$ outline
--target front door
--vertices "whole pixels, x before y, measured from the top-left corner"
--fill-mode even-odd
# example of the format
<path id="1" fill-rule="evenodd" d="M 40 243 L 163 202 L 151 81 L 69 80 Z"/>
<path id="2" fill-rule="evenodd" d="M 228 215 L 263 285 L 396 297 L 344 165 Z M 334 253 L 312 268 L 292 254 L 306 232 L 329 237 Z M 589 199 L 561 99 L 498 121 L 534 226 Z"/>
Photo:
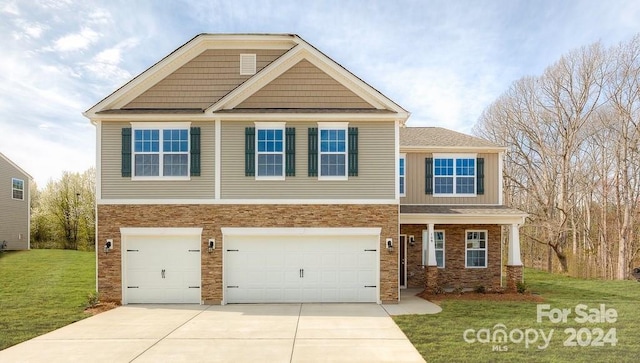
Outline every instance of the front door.
<path id="1" fill-rule="evenodd" d="M 406 279 L 406 235 L 400 235 L 399 240 L 400 241 L 399 246 L 400 249 L 399 254 L 400 263 L 399 264 L 399 284 L 401 288 L 407 288 Z"/>

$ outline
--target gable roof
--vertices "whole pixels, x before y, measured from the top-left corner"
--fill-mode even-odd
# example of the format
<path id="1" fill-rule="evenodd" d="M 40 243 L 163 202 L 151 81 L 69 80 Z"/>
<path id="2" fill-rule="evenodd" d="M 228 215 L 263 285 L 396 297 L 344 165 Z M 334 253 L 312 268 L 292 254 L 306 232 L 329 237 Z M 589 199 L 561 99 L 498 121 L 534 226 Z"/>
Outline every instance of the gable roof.
<path id="1" fill-rule="evenodd" d="M 444 128 L 438 127 L 400 127 L 400 148 L 406 150 L 412 150 L 449 151 L 469 151 L 473 150 L 492 151 L 506 151 L 505 147 L 480 138 Z"/>
<path id="2" fill-rule="evenodd" d="M 21 173 L 23 174 L 31 180 L 34 178 L 28 173 L 21 168 L 7 157 L 2 153 L 0 151 L 0 158 L 4 159 L 5 161 L 15 168 Z"/>
<path id="3" fill-rule="evenodd" d="M 153 113 L 162 114 L 174 114 L 183 111 L 196 117 L 211 116 L 219 111 L 240 108 L 255 109 L 256 102 L 247 102 L 262 89 L 297 65 L 303 64 L 313 68 L 322 73 L 349 92 L 352 100 L 357 100 L 355 109 L 388 110 L 403 122 L 410 114 L 397 104 L 315 48 L 295 34 L 200 34 L 195 37 L 86 111 L 84 115 L 93 120 L 109 115 L 135 114 L 140 115 Z M 262 50 L 270 55 L 266 61 L 258 62 L 255 74 L 249 76 L 233 75 L 211 88 L 213 81 L 206 78 L 212 75 L 204 70 L 211 61 L 215 62 L 215 54 L 227 53 L 238 59 L 243 50 Z M 179 78 L 181 73 L 183 77 L 190 77 L 192 81 L 184 92 L 167 91 L 167 86 Z M 302 103 L 303 107 L 288 105 L 278 108 L 322 108 L 322 105 Z M 162 99 L 168 97 L 182 97 L 184 102 L 163 103 Z"/>

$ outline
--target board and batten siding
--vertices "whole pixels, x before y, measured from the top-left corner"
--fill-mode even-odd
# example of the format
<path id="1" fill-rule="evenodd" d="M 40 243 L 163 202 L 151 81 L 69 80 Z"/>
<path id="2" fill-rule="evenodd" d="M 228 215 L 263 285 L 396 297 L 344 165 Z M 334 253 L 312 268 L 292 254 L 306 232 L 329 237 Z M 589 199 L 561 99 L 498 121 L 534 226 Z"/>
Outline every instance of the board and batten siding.
<path id="1" fill-rule="evenodd" d="M 484 158 L 484 194 L 473 197 L 440 197 L 425 194 L 425 158 L 432 157 L 432 153 L 406 153 L 406 196 L 400 198 L 400 203 L 404 204 L 451 205 L 455 204 L 466 205 L 481 204 L 488 205 L 494 205 L 499 203 L 499 186 L 498 153 L 478 153 L 477 158 Z"/>
<path id="2" fill-rule="evenodd" d="M 10 250 L 25 250 L 29 248 L 29 220 L 30 216 L 29 209 L 29 194 L 30 182 L 29 177 L 3 158 L 0 156 L 0 242 L 1 244 L 4 240 L 7 244 L 6 248 Z M 12 198 L 12 178 L 20 179 L 24 181 L 24 200 L 16 200 Z"/>
<path id="3" fill-rule="evenodd" d="M 163 79 L 122 108 L 194 108 L 203 109 L 207 108 L 248 79 L 254 75 L 240 75 L 240 54 L 256 54 L 256 72 L 267 66 L 287 51 L 283 49 L 263 49 L 259 50 L 251 49 L 208 49 Z"/>
<path id="4" fill-rule="evenodd" d="M 132 125 L 128 122 L 102 122 L 101 127 L 101 142 L 102 146 L 101 167 L 101 185 L 102 199 L 195 199 L 214 198 L 215 160 L 215 122 L 192 122 L 191 127 L 201 127 L 201 176 L 191 176 L 189 180 L 172 181 L 157 180 L 151 181 L 133 180 L 129 177 L 121 177 L 121 130 Z"/>
<path id="5" fill-rule="evenodd" d="M 245 127 L 254 127 L 254 122 L 248 121 L 222 121 L 221 158 L 221 198 L 226 199 L 390 199 L 395 199 L 395 157 L 394 122 L 349 122 L 349 127 L 358 127 L 358 159 L 359 171 L 358 176 L 351 176 L 346 180 L 320 180 L 316 177 L 308 177 L 308 128 L 317 127 L 317 122 L 289 121 L 285 126 L 296 128 L 295 168 L 295 176 L 287 176 L 285 180 L 274 181 L 264 180 L 257 180 L 252 176 L 245 176 Z"/>
<path id="6" fill-rule="evenodd" d="M 236 109 L 253 108 L 321 108 L 344 109 L 371 109 L 375 108 L 346 87 L 306 60 L 302 60 L 237 106 Z"/>

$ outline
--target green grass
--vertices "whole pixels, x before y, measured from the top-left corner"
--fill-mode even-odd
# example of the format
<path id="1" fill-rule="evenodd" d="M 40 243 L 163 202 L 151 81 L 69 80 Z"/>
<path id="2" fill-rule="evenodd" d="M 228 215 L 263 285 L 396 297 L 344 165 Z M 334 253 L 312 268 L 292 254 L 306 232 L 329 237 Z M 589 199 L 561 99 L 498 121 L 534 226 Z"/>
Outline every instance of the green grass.
<path id="1" fill-rule="evenodd" d="M 83 312 L 88 303 L 88 294 L 95 290 L 95 253 L 63 250 L 31 250 L 27 251 L 0 253 L 0 350 L 82 319 L 89 316 Z"/>
<path id="2" fill-rule="evenodd" d="M 550 274 L 532 269 L 525 269 L 525 279 L 529 290 L 544 297 L 543 303 L 525 302 L 444 300 L 441 305 L 443 311 L 435 315 L 412 315 L 393 317 L 396 322 L 428 362 L 637 362 L 640 355 L 640 283 L 633 281 L 616 281 L 586 280 Z M 518 343 L 511 342 L 494 345 L 506 346 L 507 351 L 493 351 L 494 343 L 467 343 L 463 336 L 467 329 L 489 329 L 492 334 L 496 324 L 504 324 L 508 333 L 515 329 L 530 329 L 541 330 L 547 335 L 553 330 L 549 346 L 543 350 L 536 347 L 542 344 L 542 338 L 527 348 L 524 342 Z M 617 311 L 617 321 L 613 323 L 581 323 L 574 321 L 578 316 L 575 310 L 577 304 L 584 304 L 591 308 L 599 309 L 602 304 Z M 595 328 L 601 328 L 605 334 L 615 327 L 617 341 L 616 347 L 606 343 L 602 346 L 564 346 L 564 342 L 571 336 L 564 330 L 572 328 L 578 331 L 583 327 L 582 344 L 593 342 Z M 537 322 L 537 304 L 549 304 L 551 308 L 572 309 L 566 323 L 553 323 L 546 317 L 541 323 Z M 519 334 L 513 333 L 516 340 Z M 589 333 L 593 339 L 588 340 Z"/>

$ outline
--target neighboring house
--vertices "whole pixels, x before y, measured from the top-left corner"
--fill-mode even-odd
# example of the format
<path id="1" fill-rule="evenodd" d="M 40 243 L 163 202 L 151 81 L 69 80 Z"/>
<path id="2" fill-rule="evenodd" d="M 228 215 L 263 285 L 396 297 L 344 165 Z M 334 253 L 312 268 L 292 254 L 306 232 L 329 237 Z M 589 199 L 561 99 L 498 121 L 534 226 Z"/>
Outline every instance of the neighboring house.
<path id="1" fill-rule="evenodd" d="M 509 289 L 514 289 L 517 282 L 522 280 L 522 263 L 520 257 L 519 227 L 527 215 L 519 210 L 505 207 L 503 203 L 502 179 L 503 155 L 507 149 L 482 139 L 437 127 L 401 128 L 400 135 L 400 286 L 425 287 L 430 291 L 481 288 L 494 290 L 502 287 L 504 272 Z"/>
<path id="2" fill-rule="evenodd" d="M 416 168 L 407 162 L 405 181 L 399 179 L 401 137 L 409 113 L 296 35 L 200 34 L 85 112 L 97 129 L 97 283 L 101 299 L 129 303 L 203 303 L 208 304 L 282 302 L 398 302 L 400 289 L 401 243 L 400 183 L 411 189 Z M 427 213 L 417 213 L 410 227 L 420 232 L 432 223 Z M 490 226 L 489 243 L 500 243 Z M 488 261 L 491 267 L 498 260 L 489 252 Z M 500 204 L 495 190 L 492 205 Z M 417 275 L 408 284 L 420 285 Z M 446 241 L 453 247 L 453 235 Z M 416 197 L 421 204 L 431 203 Z"/>
<path id="3" fill-rule="evenodd" d="M 32 177 L 0 152 L 0 189 L 3 189 L 0 193 L 0 250 L 26 250 L 30 249 L 30 201 L 29 188 Z"/>

